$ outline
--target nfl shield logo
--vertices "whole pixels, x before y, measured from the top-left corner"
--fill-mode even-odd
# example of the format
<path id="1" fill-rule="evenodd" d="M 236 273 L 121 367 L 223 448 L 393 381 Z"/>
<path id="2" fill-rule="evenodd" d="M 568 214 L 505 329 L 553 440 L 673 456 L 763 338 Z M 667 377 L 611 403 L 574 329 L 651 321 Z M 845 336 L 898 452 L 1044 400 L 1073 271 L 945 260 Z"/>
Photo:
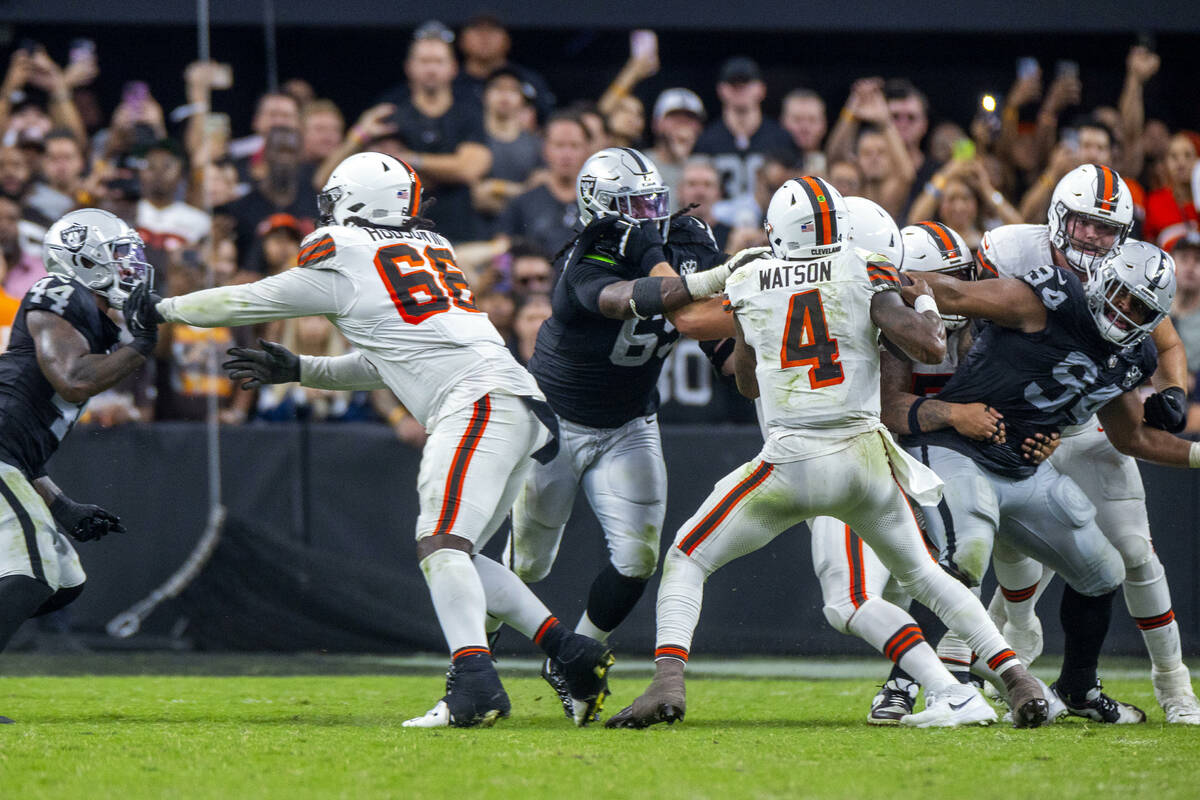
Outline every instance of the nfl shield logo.
<path id="1" fill-rule="evenodd" d="M 67 249 L 74 253 L 76 253 L 80 251 L 86 239 L 87 233 L 87 227 L 79 224 L 73 224 L 62 231 L 61 236 L 62 242 Z"/>

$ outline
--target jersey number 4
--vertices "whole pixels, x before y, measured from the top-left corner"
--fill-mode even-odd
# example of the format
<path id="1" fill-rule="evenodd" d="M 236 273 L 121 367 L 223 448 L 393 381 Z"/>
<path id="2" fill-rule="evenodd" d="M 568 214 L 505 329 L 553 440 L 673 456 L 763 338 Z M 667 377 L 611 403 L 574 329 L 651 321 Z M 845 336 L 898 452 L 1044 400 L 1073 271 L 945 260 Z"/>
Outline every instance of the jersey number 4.
<path id="1" fill-rule="evenodd" d="M 408 323 L 419 324 L 430 317 L 447 311 L 453 306 L 467 311 L 478 312 L 473 295 L 463 272 L 457 267 L 449 250 L 427 245 L 422 253 L 408 244 L 396 244 L 379 248 L 375 258 L 375 265 L 401 317 Z"/>
<path id="2" fill-rule="evenodd" d="M 839 352 L 837 340 L 830 338 L 820 291 L 815 289 L 791 295 L 780 354 L 781 368 L 811 367 L 809 374 L 811 388 L 816 389 L 841 383 L 844 379 L 843 367 L 838 362 Z"/>

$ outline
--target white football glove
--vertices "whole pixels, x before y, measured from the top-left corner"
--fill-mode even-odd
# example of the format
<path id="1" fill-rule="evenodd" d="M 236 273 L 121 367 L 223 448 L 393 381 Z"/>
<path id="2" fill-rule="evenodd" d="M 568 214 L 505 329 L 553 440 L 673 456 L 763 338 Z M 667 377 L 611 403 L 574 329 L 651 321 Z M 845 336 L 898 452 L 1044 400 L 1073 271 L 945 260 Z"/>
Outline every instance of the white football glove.
<path id="1" fill-rule="evenodd" d="M 767 245 L 742 249 L 723 263 L 709 270 L 684 276 L 685 283 L 693 298 L 698 299 L 719 294 L 724 291 L 725 284 L 729 276 L 738 269 L 748 263 L 761 257 L 772 249 Z"/>

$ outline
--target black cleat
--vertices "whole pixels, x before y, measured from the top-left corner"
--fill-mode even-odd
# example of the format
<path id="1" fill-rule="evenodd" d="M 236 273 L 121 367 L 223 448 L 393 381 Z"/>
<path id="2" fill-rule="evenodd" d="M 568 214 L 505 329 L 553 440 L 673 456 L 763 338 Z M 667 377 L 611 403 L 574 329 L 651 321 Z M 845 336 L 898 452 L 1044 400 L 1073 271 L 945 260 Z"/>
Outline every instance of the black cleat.
<path id="1" fill-rule="evenodd" d="M 568 718 L 581 727 L 597 719 L 608 693 L 607 672 L 615 661 L 611 649 L 605 644 L 589 637 L 573 633 L 559 651 L 557 658 L 547 660 L 543 665 L 542 676 L 558 694 Z"/>
<path id="2" fill-rule="evenodd" d="M 447 694 L 425 715 L 405 721 L 403 727 L 490 727 L 499 719 L 508 717 L 511 710 L 511 703 L 494 668 L 489 662 L 484 669 L 459 668 L 452 664 L 447 674 Z"/>
<path id="3" fill-rule="evenodd" d="M 872 700 L 871 707 L 867 719 L 868 723 L 874 725 L 899 725 L 901 718 L 913 713 L 915 701 L 920 688 L 919 684 L 909 681 L 903 686 L 895 679 L 890 679 L 881 686 L 879 691 Z"/>
<path id="4" fill-rule="evenodd" d="M 1057 682 L 1051 686 L 1051 690 L 1061 699 L 1070 715 L 1082 717 L 1106 724 L 1137 724 L 1146 722 L 1146 713 L 1137 706 L 1116 700 L 1103 693 L 1101 682 L 1097 680 L 1096 685 L 1082 696 L 1068 694 L 1060 690 Z"/>

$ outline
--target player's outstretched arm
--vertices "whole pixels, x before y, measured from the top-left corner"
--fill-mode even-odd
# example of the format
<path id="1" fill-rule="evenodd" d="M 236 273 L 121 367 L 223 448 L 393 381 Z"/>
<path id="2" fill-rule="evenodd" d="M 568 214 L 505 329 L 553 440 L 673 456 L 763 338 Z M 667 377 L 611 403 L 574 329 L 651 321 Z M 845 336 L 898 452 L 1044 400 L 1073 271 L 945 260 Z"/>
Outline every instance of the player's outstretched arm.
<path id="1" fill-rule="evenodd" d="M 135 288 L 125 302 L 124 314 L 133 342 L 106 354 L 93 354 L 85 337 L 67 320 L 53 312 L 36 309 L 27 312 L 26 323 L 35 344 L 36 356 L 41 372 L 61 398 L 72 403 L 81 403 L 118 383 L 138 369 L 154 349 L 157 342 L 157 323 L 153 319 L 149 288 L 143 284 Z"/>
<path id="2" fill-rule="evenodd" d="M 989 440 L 997 444 L 1005 442 L 1005 430 L 1002 414 L 984 403 L 952 403 L 911 393 L 911 364 L 886 351 L 881 354 L 881 419 L 890 430 L 900 435 L 926 432 L 953 427 L 959 434 L 975 440 Z"/>
<path id="3" fill-rule="evenodd" d="M 1022 280 L 1004 278 L 982 281 L 962 281 L 951 276 L 933 272 L 920 272 L 920 279 L 926 282 L 942 312 L 980 319 L 988 319 L 1002 326 L 1029 332 L 1036 332 L 1045 328 L 1047 310 L 1032 288 Z M 901 292 L 907 302 L 914 302 L 919 292 L 912 286 L 903 286 Z M 911 279 L 915 274 L 903 273 Z"/>
<path id="4" fill-rule="evenodd" d="M 888 341 L 897 347 L 913 360 L 928 364 L 936 364 L 944 360 L 946 352 L 946 336 L 944 327 L 936 306 L 930 302 L 931 310 L 918 311 L 906 304 L 900 293 L 893 291 L 881 291 L 872 296 L 870 309 L 871 319 Z M 918 279 L 915 284 L 914 297 L 924 295 L 927 301 L 931 300 L 922 282 Z"/>
<path id="5" fill-rule="evenodd" d="M 1186 468 L 1200 468 L 1200 442 L 1190 442 L 1160 429 L 1148 426 L 1143 421 L 1143 408 L 1136 391 L 1128 391 L 1106 404 L 1098 413 L 1098 418 L 1109 440 L 1119 452 L 1143 460 L 1167 466 Z"/>
<path id="6" fill-rule="evenodd" d="M 89 541 L 101 538 L 111 532 L 126 532 L 124 527 L 117 516 L 96 505 L 79 503 L 66 496 L 58 486 L 47 476 L 43 475 L 32 482 L 34 488 L 46 503 L 55 521 L 61 528 L 78 541 Z"/>
<path id="7" fill-rule="evenodd" d="M 285 318 L 337 314 L 343 300 L 353 295 L 353 288 L 342 274 L 327 269 L 295 268 L 251 283 L 207 289 L 158 301 L 156 310 L 163 321 L 179 322 L 198 327 L 218 327 L 248 325 Z"/>

